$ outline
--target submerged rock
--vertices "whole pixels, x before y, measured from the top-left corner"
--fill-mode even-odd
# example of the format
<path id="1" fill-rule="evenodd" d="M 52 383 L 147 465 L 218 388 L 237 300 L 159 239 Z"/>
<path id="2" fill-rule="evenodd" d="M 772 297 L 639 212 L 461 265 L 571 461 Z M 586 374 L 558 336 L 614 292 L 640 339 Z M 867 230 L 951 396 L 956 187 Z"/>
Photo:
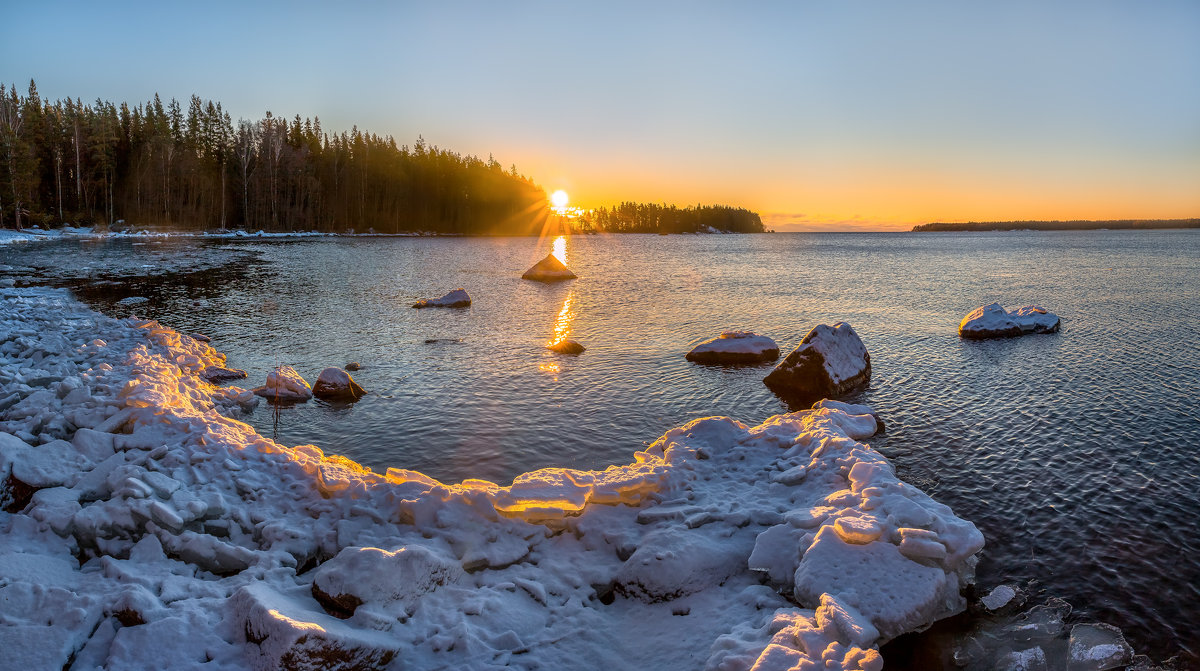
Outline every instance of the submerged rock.
<path id="1" fill-rule="evenodd" d="M 796 349 L 783 360 L 763 381 L 773 390 L 789 392 L 816 397 L 838 396 L 869 382 L 871 373 L 870 356 L 860 338 L 847 322 L 838 322 L 831 326 L 821 324 L 811 330 Z"/>
<path id="2" fill-rule="evenodd" d="M 243 379 L 247 377 L 247 372 L 240 369 L 234 369 L 217 366 L 207 366 L 200 374 L 201 377 L 215 384 L 239 379 Z"/>
<path id="3" fill-rule="evenodd" d="M 587 350 L 583 345 L 576 341 L 567 339 L 563 339 L 550 343 L 546 348 L 561 354 L 577 355 Z"/>
<path id="4" fill-rule="evenodd" d="M 554 254 L 550 254 L 530 268 L 522 275 L 522 279 L 531 280 L 548 283 L 574 279 L 578 276 L 571 272 Z"/>
<path id="5" fill-rule="evenodd" d="M 287 401 L 304 401 L 312 398 L 313 394 L 309 384 L 290 366 L 281 366 L 269 373 L 265 385 L 254 389 L 252 393 L 272 400 Z"/>
<path id="6" fill-rule="evenodd" d="M 466 291 L 462 288 L 458 288 L 439 298 L 431 299 L 420 299 L 411 307 L 418 308 L 445 307 L 450 308 L 467 307 L 471 305 L 471 299 Z"/>
<path id="7" fill-rule="evenodd" d="M 779 349 L 775 341 L 768 337 L 758 335 L 749 331 L 722 332 L 719 337 L 708 340 L 699 344 L 686 354 L 686 359 L 694 362 L 713 364 L 742 364 L 759 363 L 778 359 Z"/>
<path id="8" fill-rule="evenodd" d="M 362 387 L 358 385 L 344 369 L 330 367 L 321 371 L 311 391 L 314 396 L 324 399 L 341 400 L 357 400 L 367 393 Z"/>
<path id="9" fill-rule="evenodd" d="M 1060 320 L 1058 316 L 1038 306 L 1025 306 L 1007 312 L 998 302 L 975 309 L 966 315 L 960 323 L 959 334 L 964 339 L 981 339 L 1019 336 L 1031 333 L 1053 333 L 1060 329 Z"/>

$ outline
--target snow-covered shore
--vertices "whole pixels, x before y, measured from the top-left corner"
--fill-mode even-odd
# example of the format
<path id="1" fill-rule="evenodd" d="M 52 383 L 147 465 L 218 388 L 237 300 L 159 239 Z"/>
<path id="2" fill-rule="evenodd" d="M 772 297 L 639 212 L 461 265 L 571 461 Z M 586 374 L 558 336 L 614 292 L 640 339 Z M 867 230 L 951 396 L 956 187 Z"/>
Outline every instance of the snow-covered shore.
<path id="1" fill-rule="evenodd" d="M 879 644 L 964 608 L 960 589 L 970 578 L 983 538 L 973 525 L 897 478 L 886 459 L 863 442 L 878 426 L 866 408 L 828 402 L 751 427 L 727 418 L 704 418 L 669 431 L 627 463 L 600 471 L 545 469 L 518 476 L 510 487 L 474 479 L 450 485 L 397 468 L 380 474 L 313 446 L 282 446 L 235 419 L 241 406 L 255 401 L 246 389 L 212 387 L 200 374 L 227 362 L 213 347 L 153 322 L 110 319 L 51 289 L 0 289 L 0 480 L 5 483 L 0 515 L 0 647 L 14 668 L 190 668 L 443 668 L 880 669 Z"/>

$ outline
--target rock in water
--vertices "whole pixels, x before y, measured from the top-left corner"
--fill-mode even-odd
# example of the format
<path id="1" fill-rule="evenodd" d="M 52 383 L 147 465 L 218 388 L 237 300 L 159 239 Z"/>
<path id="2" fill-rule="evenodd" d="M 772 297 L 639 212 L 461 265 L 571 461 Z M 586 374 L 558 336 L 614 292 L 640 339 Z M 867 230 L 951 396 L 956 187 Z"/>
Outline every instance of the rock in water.
<path id="1" fill-rule="evenodd" d="M 1030 333 L 1053 333 L 1060 329 L 1060 320 L 1058 316 L 1038 306 L 1024 306 L 1008 312 L 998 302 L 977 308 L 965 316 L 959 325 L 959 336 L 968 339 L 981 339 L 1019 336 Z"/>
<path id="2" fill-rule="evenodd" d="M 220 366 L 207 366 L 200 374 L 201 377 L 214 384 L 217 384 L 233 380 L 242 379 L 246 378 L 247 374 L 245 370 L 227 368 Z"/>
<path id="3" fill-rule="evenodd" d="M 343 368 L 347 371 L 357 371 L 361 369 L 361 364 L 357 362 L 350 362 Z"/>
<path id="4" fill-rule="evenodd" d="M 831 326 L 821 324 L 811 330 L 796 349 L 783 360 L 763 381 L 774 391 L 784 391 L 816 397 L 821 396 L 827 397 L 841 395 L 869 381 L 871 372 L 870 357 L 860 338 L 848 323 L 838 322 Z"/>
<path id="5" fill-rule="evenodd" d="M 265 385 L 254 389 L 252 393 L 272 400 L 289 401 L 304 401 L 310 399 L 313 395 L 309 384 L 290 366 L 281 366 L 269 373 Z"/>
<path id="6" fill-rule="evenodd" d="M 321 371 L 311 390 L 313 395 L 319 398 L 334 400 L 357 400 L 367 393 L 362 387 L 358 385 L 345 370 L 333 367 L 329 367 Z"/>
<path id="7" fill-rule="evenodd" d="M 758 335 L 749 331 L 723 332 L 719 337 L 701 343 L 687 353 L 686 359 L 699 363 L 718 364 L 742 364 L 759 363 L 776 359 L 779 355 L 779 348 L 775 341 L 768 337 Z"/>
<path id="8" fill-rule="evenodd" d="M 420 299 L 411 307 L 416 308 L 445 307 L 451 308 L 466 307 L 471 306 L 471 299 L 464 288 L 458 288 L 439 298 L 431 299 Z"/>
<path id="9" fill-rule="evenodd" d="M 549 344 L 547 348 L 560 354 L 577 355 L 582 353 L 586 348 L 581 344 L 576 341 L 567 339 L 562 339 Z"/>
<path id="10" fill-rule="evenodd" d="M 572 272 L 553 254 L 550 254 L 523 273 L 522 278 L 546 283 L 575 279 L 577 276 Z"/>

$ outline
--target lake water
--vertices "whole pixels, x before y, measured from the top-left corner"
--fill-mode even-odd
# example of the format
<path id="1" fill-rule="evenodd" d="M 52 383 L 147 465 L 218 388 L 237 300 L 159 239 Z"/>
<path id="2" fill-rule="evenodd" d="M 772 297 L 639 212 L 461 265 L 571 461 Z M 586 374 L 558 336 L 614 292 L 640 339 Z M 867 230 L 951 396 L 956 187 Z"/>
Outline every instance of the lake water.
<path id="1" fill-rule="evenodd" d="M 276 410 L 263 403 L 247 421 L 286 444 L 314 443 L 378 469 L 408 467 L 450 482 L 474 476 L 505 483 L 518 473 L 544 466 L 595 468 L 624 462 L 667 429 L 699 416 L 727 415 L 752 424 L 791 408 L 760 382 L 771 366 L 727 368 L 692 365 L 682 356 L 692 345 L 732 328 L 773 336 L 786 354 L 815 324 L 850 321 L 872 354 L 872 385 L 848 400 L 873 405 L 888 429 L 869 441 L 892 460 L 901 476 L 975 523 L 988 538 L 978 573 L 982 588 L 1005 582 L 1070 601 L 1077 616 L 1121 626 L 1136 651 L 1160 660 L 1177 654 L 1186 668 L 1200 661 L 1200 231 L 961 234 L 815 234 L 573 237 L 566 241 L 567 262 L 580 279 L 551 286 L 520 280 L 520 273 L 548 251 L 549 239 L 349 238 L 277 241 L 68 242 L 1 250 L 0 261 L 73 290 L 104 313 L 145 315 L 184 331 L 206 333 L 255 386 L 276 364 L 290 364 L 311 381 L 322 367 L 361 362 L 355 377 L 371 393 L 353 406 L 311 403 Z M 965 312 L 993 300 L 1008 306 L 1039 304 L 1063 317 L 1059 334 L 980 342 L 959 340 L 955 328 Z M 468 310 L 411 309 L 417 298 L 438 296 L 464 286 L 475 301 Z M 560 333 L 588 347 L 579 357 L 556 355 L 543 346 Z M 115 302 L 135 294 L 152 300 L 130 309 Z"/>

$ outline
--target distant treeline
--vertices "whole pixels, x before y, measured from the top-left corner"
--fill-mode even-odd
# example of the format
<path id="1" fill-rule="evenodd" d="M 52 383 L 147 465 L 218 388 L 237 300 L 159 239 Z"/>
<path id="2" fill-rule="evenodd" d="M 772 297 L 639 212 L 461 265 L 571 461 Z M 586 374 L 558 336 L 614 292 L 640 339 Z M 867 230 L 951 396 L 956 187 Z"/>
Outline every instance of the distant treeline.
<path id="1" fill-rule="evenodd" d="M 758 214 L 745 209 L 725 206 L 691 206 L 681 209 L 673 205 L 624 202 L 611 208 L 599 208 L 580 217 L 577 227 L 612 233 L 687 233 L 708 232 L 710 228 L 719 231 L 745 233 L 760 233 L 765 230 Z"/>
<path id="2" fill-rule="evenodd" d="M 165 105 L 158 96 L 143 104 L 42 100 L 32 80 L 24 97 L 13 87 L 0 90 L 0 227 L 70 223 L 106 225 L 122 220 L 136 224 L 198 229 L 239 228 L 284 231 L 296 230 L 401 232 L 414 230 L 461 234 L 527 234 L 539 232 L 546 219 L 545 191 L 511 168 L 506 170 L 491 157 L 486 161 L 428 146 L 421 138 L 412 146 L 398 146 L 394 139 L 352 129 L 349 133 L 325 133 L 318 119 L 278 117 L 269 112 L 259 121 L 233 120 L 220 104 L 193 96 L 185 107 L 173 99 Z"/>
<path id="3" fill-rule="evenodd" d="M 1085 230 L 1108 229 L 1151 229 L 1200 228 L 1200 219 L 1171 219 L 1167 220 L 1118 220 L 1096 221 L 1083 220 L 1063 221 L 1022 221 L 947 223 L 937 222 L 914 226 L 913 232 L 982 231 L 1040 230 Z"/>

